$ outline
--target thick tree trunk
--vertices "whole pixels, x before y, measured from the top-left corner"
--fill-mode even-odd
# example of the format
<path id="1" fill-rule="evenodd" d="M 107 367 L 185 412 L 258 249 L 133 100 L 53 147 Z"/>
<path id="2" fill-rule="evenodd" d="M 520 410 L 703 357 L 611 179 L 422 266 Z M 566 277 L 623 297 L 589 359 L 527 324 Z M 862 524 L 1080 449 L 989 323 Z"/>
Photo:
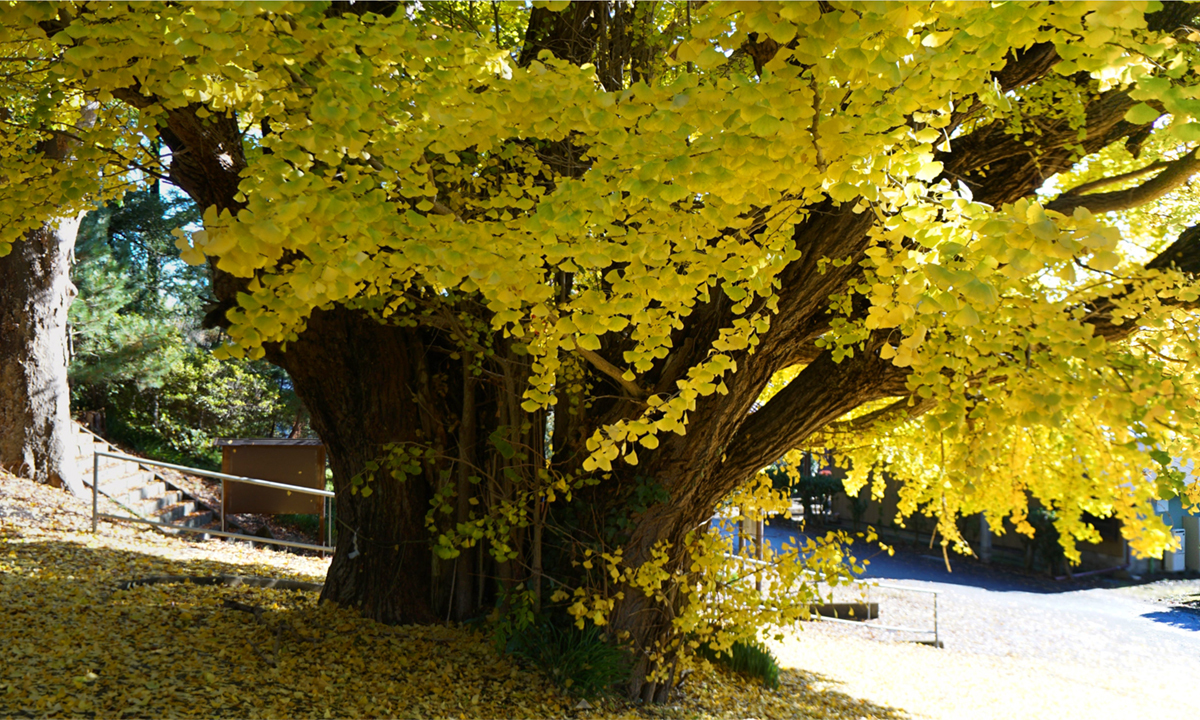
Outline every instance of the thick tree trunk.
<path id="1" fill-rule="evenodd" d="M 67 378 L 68 352 L 67 336 L 68 308 L 77 292 L 70 280 L 70 262 L 80 217 L 53 220 L 32 232 L 0 261 L 0 466 L 19 475 L 56 486 L 65 487 L 80 496 L 85 494 L 84 482 L 75 464 Z"/>
<path id="2" fill-rule="evenodd" d="M 75 464 L 67 372 L 69 360 L 68 337 L 68 309 L 77 292 L 70 279 L 70 267 L 82 215 L 52 218 L 25 236 L 0 263 L 0 467 L 43 483 L 66 488 L 79 497 L 86 494 L 82 478 Z M 49 161 L 68 162 L 76 142 L 69 135 L 54 133 L 38 144 L 37 149 Z M 77 133 L 95 124 L 95 105 L 87 105 L 78 119 Z"/>
<path id="3" fill-rule="evenodd" d="M 351 481 L 365 472 L 368 463 L 381 459 L 388 444 L 424 445 L 422 413 L 428 413 L 432 394 L 426 349 L 417 330 L 381 325 L 359 313 L 343 309 L 316 312 L 298 342 L 290 343 L 285 352 L 275 352 L 270 359 L 287 369 L 301 398 L 310 412 L 314 428 L 325 444 L 331 462 L 337 496 L 337 546 L 321 598 L 357 608 L 365 616 L 386 623 L 433 622 L 436 618 L 431 590 L 433 561 L 425 517 L 430 505 L 431 485 L 424 476 L 394 477 L 385 466 L 374 472 L 375 479 L 352 492 Z M 364 496 L 360 489 L 370 487 L 370 495 Z"/>
<path id="4" fill-rule="evenodd" d="M 361 311 L 342 308 L 315 312 L 299 339 L 283 348 L 271 348 L 268 358 L 287 370 L 330 457 L 337 496 L 337 545 L 321 598 L 357 608 L 365 616 L 385 623 L 421 623 L 473 617 L 502 585 L 524 580 L 528 553 L 520 527 L 492 542 L 517 548 L 517 560 L 495 561 L 480 544 L 447 561 L 436 557 L 427 520 L 436 491 L 455 493 L 449 512 L 435 512 L 433 519 L 439 533 L 469 520 L 473 500 L 483 509 L 512 496 L 512 480 L 530 476 L 538 463 L 527 456 L 544 452 L 536 441 L 543 430 L 517 414 L 526 363 L 509 358 L 504 365 L 516 377 L 487 382 L 472 375 L 470 357 L 451 358 L 458 345 L 430 330 L 381 324 Z M 394 475 L 383 461 L 390 448 L 420 449 L 424 457 L 409 463 L 409 473 Z M 503 454 L 487 438 L 500 433 L 513 450 Z M 375 479 L 356 485 L 355 479 L 368 473 Z"/>

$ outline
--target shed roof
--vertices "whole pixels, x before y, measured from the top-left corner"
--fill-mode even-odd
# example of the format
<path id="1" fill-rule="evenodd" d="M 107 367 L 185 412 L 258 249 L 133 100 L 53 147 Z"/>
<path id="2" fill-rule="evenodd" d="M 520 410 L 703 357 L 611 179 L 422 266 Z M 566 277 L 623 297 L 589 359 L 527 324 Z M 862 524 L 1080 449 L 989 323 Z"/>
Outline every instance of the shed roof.
<path id="1" fill-rule="evenodd" d="M 324 445 L 319 438 L 218 438 L 213 442 L 216 447 L 264 446 L 319 446 Z"/>

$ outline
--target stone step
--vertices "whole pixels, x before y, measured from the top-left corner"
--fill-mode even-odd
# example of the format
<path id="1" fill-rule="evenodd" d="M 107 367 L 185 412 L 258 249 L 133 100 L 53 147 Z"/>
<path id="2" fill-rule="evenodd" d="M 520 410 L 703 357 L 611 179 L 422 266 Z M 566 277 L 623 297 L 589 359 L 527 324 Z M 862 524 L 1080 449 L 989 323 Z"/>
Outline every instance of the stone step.
<path id="1" fill-rule="evenodd" d="M 161 495 L 125 503 L 125 505 L 140 515 L 149 517 L 159 512 L 163 509 L 177 504 L 186 500 L 182 492 L 176 491 L 167 491 Z"/>
<path id="2" fill-rule="evenodd" d="M 101 482 L 110 479 L 114 479 L 139 473 L 143 473 L 150 474 L 150 471 L 146 470 L 139 465 L 131 462 L 113 461 L 102 458 L 99 467 L 101 475 Z M 89 467 L 89 472 L 93 469 Z"/>
<path id="3" fill-rule="evenodd" d="M 166 506 L 156 511 L 151 519 L 166 523 L 176 523 L 197 511 L 195 502 L 189 501 L 185 501 Z"/>
<path id="4" fill-rule="evenodd" d="M 176 521 L 175 524 L 196 528 L 205 527 L 214 521 L 216 517 L 212 511 L 206 510 L 198 510 L 184 516 L 184 517 Z"/>
<path id="5" fill-rule="evenodd" d="M 73 447 L 75 460 L 80 461 L 91 458 L 95 449 L 91 444 L 75 443 Z"/>
<path id="6" fill-rule="evenodd" d="M 102 472 L 107 472 L 116 469 L 136 469 L 138 466 L 134 463 L 101 456 L 98 458 L 99 462 L 99 467 Z M 89 455 L 80 465 L 81 469 L 85 467 L 89 476 L 92 472 L 94 467 L 94 459 L 96 459 L 94 455 Z"/>
<path id="7" fill-rule="evenodd" d="M 125 493 L 123 502 L 127 504 L 134 504 L 147 501 L 162 501 L 166 499 L 170 500 L 167 504 L 177 501 L 182 494 L 177 491 L 168 491 L 165 482 L 156 480 L 147 484 L 130 489 Z"/>
<path id="8" fill-rule="evenodd" d="M 121 474 L 114 473 L 110 474 L 102 470 L 100 476 L 99 487 L 101 492 L 122 502 L 121 497 L 141 487 L 151 486 L 156 482 L 155 477 L 152 473 L 142 470 L 127 471 Z M 86 477 L 89 486 L 91 481 L 90 472 Z M 140 498 L 127 498 L 133 501 Z M 161 488 L 165 490 L 165 484 L 162 484 Z M 149 494 L 142 497 L 150 497 Z"/>
<path id="9" fill-rule="evenodd" d="M 111 446 L 107 442 L 88 436 L 78 436 L 74 439 L 77 450 L 81 452 L 89 453 L 97 449 L 108 452 L 112 452 Z"/>

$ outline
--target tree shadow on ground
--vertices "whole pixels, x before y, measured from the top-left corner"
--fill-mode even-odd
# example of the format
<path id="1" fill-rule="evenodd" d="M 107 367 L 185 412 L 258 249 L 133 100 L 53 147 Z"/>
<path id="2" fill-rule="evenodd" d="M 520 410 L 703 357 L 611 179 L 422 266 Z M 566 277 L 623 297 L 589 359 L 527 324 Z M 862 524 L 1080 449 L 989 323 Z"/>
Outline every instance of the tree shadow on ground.
<path id="1" fill-rule="evenodd" d="M 1143 614 L 1144 618 L 1185 630 L 1200 632 L 1200 611 L 1189 607 L 1180 607 L 1176 606 L 1169 609 Z"/>
<path id="2" fill-rule="evenodd" d="M 869 562 L 862 576 L 864 580 L 929 582 L 977 588 L 994 592 L 1021 592 L 1037 594 L 1056 594 L 1101 587 L 1111 587 L 1115 584 L 1109 577 L 1091 576 L 1071 581 L 1058 581 L 1043 574 L 1032 574 L 999 561 L 986 565 L 977 559 L 953 553 L 949 553 L 950 571 L 946 570 L 946 560 L 940 553 L 940 546 L 929 547 L 926 543 L 917 544 L 904 540 L 887 540 L 894 553 L 890 555 L 876 544 L 868 544 L 856 539 L 853 548 L 853 555 Z M 765 536 L 777 549 L 784 540 L 795 546 L 794 538 L 802 540 L 824 533 L 806 533 L 796 529 L 790 521 L 776 519 L 766 526 Z"/>
<path id="3" fill-rule="evenodd" d="M 861 718 L 875 720 L 907 720 L 911 717 L 902 710 L 853 697 L 834 688 L 839 682 L 814 672 L 793 668 L 780 668 L 780 687 L 775 691 L 762 691 L 758 680 L 736 674 L 722 676 L 688 676 L 674 695 L 673 700 L 665 705 L 636 706 L 637 713 L 643 717 L 675 720 L 713 715 L 712 710 L 697 701 L 698 685 L 703 685 L 703 692 L 730 697 L 736 705 L 738 717 L 823 720 L 837 718 Z"/>
<path id="4" fill-rule="evenodd" d="M 873 718 L 880 720 L 907 720 L 910 716 L 901 709 L 877 704 L 871 701 L 851 696 L 832 688 L 840 682 L 814 672 L 791 668 L 782 668 L 781 673 L 781 691 L 793 693 L 796 697 L 803 698 L 804 704 L 820 709 L 834 717 Z M 815 713 L 813 717 L 822 717 Z"/>

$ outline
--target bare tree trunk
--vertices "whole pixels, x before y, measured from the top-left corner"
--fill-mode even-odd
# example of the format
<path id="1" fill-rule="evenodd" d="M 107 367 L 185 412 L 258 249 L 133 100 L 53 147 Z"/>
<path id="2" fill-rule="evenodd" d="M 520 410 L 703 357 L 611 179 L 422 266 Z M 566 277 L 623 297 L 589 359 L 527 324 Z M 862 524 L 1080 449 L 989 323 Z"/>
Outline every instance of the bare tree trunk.
<path id="1" fill-rule="evenodd" d="M 0 467 L 37 481 L 68 489 L 80 497 L 85 494 L 83 479 L 75 464 L 67 377 L 68 355 L 68 308 L 77 293 L 70 279 L 70 265 L 81 217 L 55 217 L 31 232 L 0 260 Z M 63 138 L 57 137 L 42 142 L 39 148 L 49 159 L 66 160 L 71 148 Z"/>

